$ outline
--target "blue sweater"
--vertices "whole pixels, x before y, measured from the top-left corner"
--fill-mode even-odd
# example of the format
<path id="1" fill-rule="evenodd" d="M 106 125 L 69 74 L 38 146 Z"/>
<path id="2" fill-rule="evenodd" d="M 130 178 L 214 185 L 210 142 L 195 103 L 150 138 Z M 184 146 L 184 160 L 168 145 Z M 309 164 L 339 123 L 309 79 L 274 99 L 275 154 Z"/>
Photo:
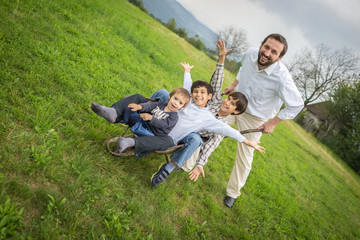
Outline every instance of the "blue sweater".
<path id="1" fill-rule="evenodd" d="M 148 124 L 154 134 L 159 136 L 162 135 L 167 135 L 175 125 L 177 123 L 178 119 L 178 112 L 165 112 L 164 110 L 167 105 L 168 104 L 161 101 L 157 101 L 159 102 L 151 102 L 141 103 L 142 109 L 138 112 L 145 113 L 151 113 L 153 117 L 151 121 L 148 121 L 149 124 Z"/>

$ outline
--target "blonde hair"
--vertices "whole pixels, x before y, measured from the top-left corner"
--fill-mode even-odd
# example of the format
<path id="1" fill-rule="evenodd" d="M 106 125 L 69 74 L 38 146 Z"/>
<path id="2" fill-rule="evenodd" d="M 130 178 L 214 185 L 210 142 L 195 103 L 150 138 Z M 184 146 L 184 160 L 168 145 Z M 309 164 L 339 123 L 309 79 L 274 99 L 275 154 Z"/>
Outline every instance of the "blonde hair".
<path id="1" fill-rule="evenodd" d="M 185 101 L 185 103 L 183 107 L 184 108 L 189 104 L 190 100 L 190 94 L 188 90 L 184 88 L 178 88 L 174 89 L 169 95 L 169 97 L 170 99 L 173 95 L 178 94 L 184 97 Z"/>

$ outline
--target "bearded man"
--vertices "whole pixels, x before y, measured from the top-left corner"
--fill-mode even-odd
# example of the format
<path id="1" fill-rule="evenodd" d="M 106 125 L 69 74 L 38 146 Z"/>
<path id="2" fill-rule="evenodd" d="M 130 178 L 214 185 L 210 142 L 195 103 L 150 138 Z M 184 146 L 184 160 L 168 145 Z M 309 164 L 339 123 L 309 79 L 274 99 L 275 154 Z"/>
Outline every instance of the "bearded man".
<path id="1" fill-rule="evenodd" d="M 242 65 L 233 84 L 226 88 L 224 93 L 229 94 L 235 89 L 245 95 L 248 100 L 248 107 L 245 113 L 240 115 L 233 115 L 230 124 L 237 123 L 238 130 L 252 129 L 255 128 L 263 129 L 263 134 L 272 133 L 276 125 L 283 120 L 295 118 L 304 106 L 301 96 L 287 68 L 280 61 L 285 54 L 288 48 L 286 39 L 281 34 L 271 34 L 264 39 L 259 48 L 250 48 L 244 55 L 242 61 Z M 227 195 L 224 202 L 227 207 L 231 208 L 235 202 L 236 198 L 240 196 L 240 190 L 245 184 L 247 178 L 250 172 L 253 158 L 253 149 L 243 144 L 238 144 L 236 159 L 227 187 Z M 259 141 L 262 135 L 262 132 L 248 134 L 247 139 L 254 141 Z M 285 103 L 285 107 L 280 111 L 281 107 Z"/>

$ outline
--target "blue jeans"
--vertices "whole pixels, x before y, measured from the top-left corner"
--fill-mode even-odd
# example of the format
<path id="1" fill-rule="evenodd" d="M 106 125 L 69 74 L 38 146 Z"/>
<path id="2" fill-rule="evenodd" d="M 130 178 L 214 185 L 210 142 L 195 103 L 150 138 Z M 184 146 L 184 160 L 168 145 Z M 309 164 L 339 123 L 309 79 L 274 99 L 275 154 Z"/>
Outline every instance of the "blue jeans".
<path id="1" fill-rule="evenodd" d="M 182 148 L 176 151 L 172 154 L 171 159 L 178 167 L 181 167 L 186 161 L 196 150 L 203 142 L 199 134 L 194 132 L 189 134 L 180 141 L 179 144 L 184 144 L 186 145 Z M 154 99 L 158 99 L 166 103 L 168 103 L 169 99 L 169 93 L 166 89 L 161 89 L 154 93 L 150 98 Z"/>
<path id="2" fill-rule="evenodd" d="M 123 122 L 129 126 L 130 126 L 131 131 L 138 136 L 154 136 L 153 132 L 152 131 L 147 122 L 142 119 L 141 118 L 139 113 L 137 112 L 133 112 L 129 107 L 125 107 L 123 115 Z"/>
<path id="3" fill-rule="evenodd" d="M 171 157 L 171 160 L 179 167 L 183 166 L 183 165 L 186 161 L 196 150 L 203 142 L 199 134 L 194 132 L 192 132 L 182 139 L 179 143 L 181 144 L 185 144 L 186 145 L 182 148 L 174 152 Z"/>
<path id="4" fill-rule="evenodd" d="M 166 89 L 162 89 L 157 91 L 149 97 L 152 99 L 158 99 L 163 102 L 166 103 L 168 103 L 169 99 L 169 93 Z"/>
<path id="5" fill-rule="evenodd" d="M 141 119 L 136 123 L 136 124 L 131 127 L 131 131 L 135 134 L 140 137 L 141 136 L 155 136 L 152 131 L 147 122 Z"/>

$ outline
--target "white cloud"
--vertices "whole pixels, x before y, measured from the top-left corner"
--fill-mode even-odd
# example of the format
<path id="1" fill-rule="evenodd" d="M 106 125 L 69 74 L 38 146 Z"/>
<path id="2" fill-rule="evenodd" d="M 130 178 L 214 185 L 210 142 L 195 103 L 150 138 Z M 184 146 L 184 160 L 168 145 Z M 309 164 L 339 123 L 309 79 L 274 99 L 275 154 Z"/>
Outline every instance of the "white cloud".
<path id="1" fill-rule="evenodd" d="M 341 18 L 348 23 L 352 24 L 357 25 L 358 29 L 356 30 L 360 30 L 360 14 L 356 13 L 360 10 L 360 1 L 358 0 L 344 0 L 340 1 L 336 0 L 318 0 L 321 4 L 329 6 L 328 7 L 336 14 Z"/>
<path id="2" fill-rule="evenodd" d="M 225 0 L 221 1 L 209 0 L 199 0 L 195 1 L 189 0 L 176 0 L 180 3 L 202 22 L 212 29 L 216 32 L 224 26 L 232 25 L 246 30 L 248 35 L 248 39 L 251 46 L 259 46 L 262 40 L 270 33 L 281 33 L 286 37 L 289 44 L 289 52 L 284 56 L 284 61 L 290 58 L 301 48 L 309 46 L 309 42 L 304 37 L 302 32 L 299 27 L 287 24 L 281 16 L 274 12 L 267 11 L 261 3 L 245 0 Z"/>
<path id="3" fill-rule="evenodd" d="M 233 25 L 246 30 L 248 34 L 248 39 L 251 45 L 258 46 L 265 36 L 270 33 L 277 32 L 283 34 L 287 39 L 289 43 L 289 49 L 288 53 L 284 58 L 285 61 L 305 47 L 314 46 L 322 43 L 331 47 L 340 48 L 345 46 L 360 50 L 360 46 L 358 42 L 360 38 L 360 14 L 357 13 L 360 9 L 360 0 L 300 0 L 296 1 L 280 0 L 273 1 L 269 0 L 225 0 L 221 1 L 209 0 L 176 0 L 189 10 L 202 22 L 215 31 L 224 26 Z"/>

